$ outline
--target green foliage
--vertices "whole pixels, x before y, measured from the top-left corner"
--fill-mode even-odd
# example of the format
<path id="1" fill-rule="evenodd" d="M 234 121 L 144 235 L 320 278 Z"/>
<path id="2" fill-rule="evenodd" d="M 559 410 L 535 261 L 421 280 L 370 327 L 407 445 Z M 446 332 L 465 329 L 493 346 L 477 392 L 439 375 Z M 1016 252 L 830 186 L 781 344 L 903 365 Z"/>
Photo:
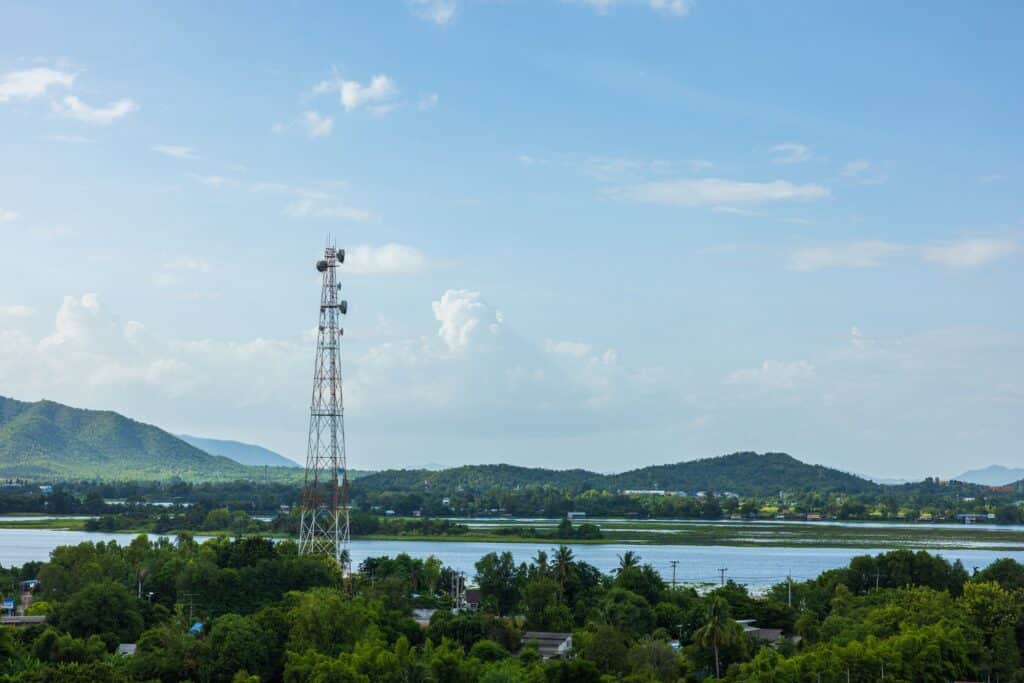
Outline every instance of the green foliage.
<path id="1" fill-rule="evenodd" d="M 295 545 L 256 538 L 211 540 L 201 544 L 184 535 L 177 544 L 140 537 L 124 548 L 112 542 L 61 548 L 37 571 L 44 583 L 41 595 L 51 606 L 49 623 L 18 630 L 0 629 L 0 683 L 59 681 L 194 681 L 223 683 L 342 681 L 408 683 L 441 681 L 634 683 L 709 680 L 800 683 L 880 680 L 883 663 L 886 681 L 1022 680 L 1020 633 L 1024 633 L 1024 592 L 1014 585 L 1022 570 L 1006 562 L 968 579 L 957 565 L 920 553 L 895 552 L 856 559 L 813 580 L 775 587 L 767 597 L 752 597 L 744 587 L 730 582 L 702 596 L 692 589 L 670 590 L 638 555 L 623 553 L 617 573 L 605 577 L 563 547 L 539 552 L 530 562 L 516 565 L 508 553 L 486 555 L 476 568 L 488 609 L 454 613 L 446 590 L 453 572 L 435 559 L 419 560 L 406 555 L 367 559 L 356 575 L 344 581 L 330 562 L 297 555 Z M 525 630 L 548 630 L 573 635 L 572 659 L 544 661 L 535 642 L 523 644 Z M 747 635 L 735 619 L 754 618 L 761 627 L 781 629 L 787 637 L 770 646 Z M 426 630 L 410 619 L 413 604 L 435 609 Z M 133 658 L 111 655 L 119 642 L 137 642 Z M 865 571 L 878 569 L 878 588 L 861 580 Z M 883 571 L 897 576 L 893 586 L 881 585 Z M 793 608 L 778 599 L 794 595 Z"/>
<path id="2" fill-rule="evenodd" d="M 100 478 L 121 479 L 167 479 L 173 477 L 188 479 L 238 479 L 263 474 L 224 457 L 211 455 L 156 427 L 135 421 L 113 412 L 78 409 L 48 401 L 26 403 L 0 396 L 0 477 L 16 477 L 39 480 Z M 288 477 L 298 476 L 293 472 L 287 472 Z"/>

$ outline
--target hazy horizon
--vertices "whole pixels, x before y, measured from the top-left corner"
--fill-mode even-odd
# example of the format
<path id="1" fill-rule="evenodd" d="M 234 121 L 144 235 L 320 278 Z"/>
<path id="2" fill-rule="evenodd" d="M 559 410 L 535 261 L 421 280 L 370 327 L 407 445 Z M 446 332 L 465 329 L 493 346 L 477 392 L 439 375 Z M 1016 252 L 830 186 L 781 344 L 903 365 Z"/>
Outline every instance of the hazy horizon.
<path id="1" fill-rule="evenodd" d="M 0 33 L 0 395 L 118 411 L 169 431 L 260 445 L 303 462 L 320 287 L 313 265 L 330 234 L 349 255 L 340 273 L 349 305 L 343 353 L 349 467 L 356 469 L 497 462 L 606 472 L 745 451 L 784 452 L 803 461 L 887 479 L 947 476 L 993 464 L 1024 466 L 1024 308 L 1021 97 L 1016 81 L 1023 5 L 789 5 L 587 0 L 517 4 L 443 0 L 322 6 L 302 12 L 242 4 L 81 6 L 46 2 L 8 6 Z"/>

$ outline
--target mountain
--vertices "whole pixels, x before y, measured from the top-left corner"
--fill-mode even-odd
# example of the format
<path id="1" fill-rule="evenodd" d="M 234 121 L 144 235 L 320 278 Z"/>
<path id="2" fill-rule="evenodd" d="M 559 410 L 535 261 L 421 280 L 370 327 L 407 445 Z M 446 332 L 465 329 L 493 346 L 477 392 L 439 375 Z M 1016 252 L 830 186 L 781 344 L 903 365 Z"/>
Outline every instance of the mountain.
<path id="1" fill-rule="evenodd" d="M 807 490 L 827 492 L 859 493 L 877 490 L 878 485 L 865 479 L 832 468 L 804 463 L 785 453 L 764 453 L 743 452 L 668 465 L 650 466 L 613 476 L 614 485 L 622 489 L 657 489 L 687 491 L 729 491 L 744 495 L 766 496 L 783 491 L 793 492 Z"/>
<path id="2" fill-rule="evenodd" d="M 366 475 L 354 486 L 361 492 L 423 490 L 425 485 L 434 491 L 447 492 L 460 488 L 473 491 L 482 491 L 493 487 L 516 488 L 531 486 L 545 486 L 576 491 L 591 489 L 614 491 L 633 489 L 685 491 L 692 494 L 697 491 L 732 492 L 742 495 L 765 496 L 784 491 L 811 491 L 857 493 L 879 490 L 878 485 L 863 478 L 818 465 L 806 464 L 786 454 L 776 453 L 761 454 L 746 452 L 667 465 L 650 466 L 618 474 L 607 475 L 583 470 L 553 470 L 521 467 L 504 464 L 465 466 L 438 471 L 418 470 L 387 470 Z"/>
<path id="3" fill-rule="evenodd" d="M 967 471 L 953 478 L 955 480 L 989 486 L 999 486 L 1011 484 L 1024 479 L 1024 468 L 1016 468 L 999 465 L 991 465 L 986 467 Z"/>
<path id="4" fill-rule="evenodd" d="M 210 454 L 226 457 L 240 464 L 251 466 L 292 467 L 301 467 L 298 463 L 280 454 L 260 446 L 236 441 L 198 437 L 189 435 L 179 434 L 178 438 Z"/>
<path id="5" fill-rule="evenodd" d="M 245 479 L 256 473 L 228 458 L 209 454 L 154 426 L 135 421 L 114 412 L 79 409 L 45 400 L 31 404 L 0 396 L 0 477 L 53 480 L 60 479 L 163 479 L 177 476 L 186 479 Z"/>

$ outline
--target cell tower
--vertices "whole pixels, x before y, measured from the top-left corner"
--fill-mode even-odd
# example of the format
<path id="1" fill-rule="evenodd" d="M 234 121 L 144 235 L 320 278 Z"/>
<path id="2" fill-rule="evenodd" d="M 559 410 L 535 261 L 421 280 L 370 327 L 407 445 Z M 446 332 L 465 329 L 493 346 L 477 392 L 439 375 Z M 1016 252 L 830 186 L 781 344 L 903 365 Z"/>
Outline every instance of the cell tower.
<path id="1" fill-rule="evenodd" d="M 347 302 L 337 297 L 342 285 L 337 281 L 336 269 L 344 262 L 345 250 L 327 246 L 323 258 L 315 264 L 322 277 L 322 285 L 305 476 L 298 545 L 300 554 L 324 554 L 333 557 L 347 576 L 350 570 L 349 547 L 349 495 L 343 414 L 342 380 L 340 362 L 340 342 L 343 331 L 339 324 L 341 316 L 347 314 Z"/>

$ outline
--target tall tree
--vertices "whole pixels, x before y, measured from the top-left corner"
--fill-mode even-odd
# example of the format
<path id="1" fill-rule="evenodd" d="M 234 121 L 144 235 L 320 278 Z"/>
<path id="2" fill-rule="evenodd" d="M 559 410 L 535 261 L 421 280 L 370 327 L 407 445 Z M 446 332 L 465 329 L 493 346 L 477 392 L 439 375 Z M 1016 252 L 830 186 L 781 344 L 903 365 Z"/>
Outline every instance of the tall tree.
<path id="1" fill-rule="evenodd" d="M 720 595 L 711 597 L 707 608 L 705 624 L 694 633 L 695 639 L 701 646 L 711 648 L 715 665 L 715 678 L 721 678 L 720 649 L 737 641 L 742 633 L 741 626 L 730 617 L 728 604 Z"/>
<path id="2" fill-rule="evenodd" d="M 629 569 L 639 566 L 641 558 L 637 553 L 631 550 L 629 550 L 618 556 L 619 560 L 619 566 L 616 570 L 616 574 L 619 574 Z"/>

